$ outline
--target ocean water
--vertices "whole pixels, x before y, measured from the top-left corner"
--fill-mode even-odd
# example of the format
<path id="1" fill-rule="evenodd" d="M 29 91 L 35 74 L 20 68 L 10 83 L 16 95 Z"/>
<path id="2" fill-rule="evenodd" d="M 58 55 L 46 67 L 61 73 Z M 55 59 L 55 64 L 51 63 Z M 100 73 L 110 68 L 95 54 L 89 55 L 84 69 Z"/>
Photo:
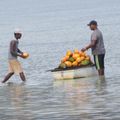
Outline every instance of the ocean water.
<path id="1" fill-rule="evenodd" d="M 14 76 L 9 80 L 10 84 L 0 84 L 0 120 L 119 120 L 120 118 L 120 68 L 119 70 L 120 64 L 120 53 L 119 49 L 120 43 L 120 0 L 51 0 L 2 0 L 0 2 L 0 70 L 0 77 L 1 81 L 7 73 L 8 69 L 8 58 L 7 60 L 8 53 L 9 43 L 12 38 L 13 40 L 13 33 L 15 28 L 19 28 L 23 31 L 23 36 L 20 42 L 20 46 L 21 50 L 26 51 L 30 54 L 29 58 L 25 60 L 19 59 L 23 67 L 27 78 L 27 82 L 25 84 L 21 83 L 19 76 Z M 88 22 L 93 19 L 97 20 L 99 25 L 99 29 L 103 32 L 106 49 L 105 66 L 106 77 L 104 81 L 99 80 L 99 78 L 95 77 L 72 80 L 62 80 L 55 81 L 51 73 L 46 71 L 57 67 L 61 58 L 65 53 L 68 49 L 72 50 L 76 48 L 80 49 L 90 42 L 90 38 L 91 32 L 87 26 Z M 90 49 L 87 54 L 91 54 Z"/>

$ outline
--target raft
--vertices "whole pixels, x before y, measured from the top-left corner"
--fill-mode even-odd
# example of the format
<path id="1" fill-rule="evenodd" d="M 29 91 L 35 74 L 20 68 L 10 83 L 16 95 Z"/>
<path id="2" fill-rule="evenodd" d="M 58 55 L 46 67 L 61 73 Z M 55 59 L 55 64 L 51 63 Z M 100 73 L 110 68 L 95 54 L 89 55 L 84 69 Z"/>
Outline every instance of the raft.
<path id="1" fill-rule="evenodd" d="M 51 71 L 53 75 L 53 77 L 55 80 L 59 80 L 72 79 L 83 78 L 95 76 L 97 75 L 97 71 L 95 67 L 95 65 L 88 65 L 90 66 L 86 66 L 73 68 L 62 69 L 56 68 L 52 70 Z"/>

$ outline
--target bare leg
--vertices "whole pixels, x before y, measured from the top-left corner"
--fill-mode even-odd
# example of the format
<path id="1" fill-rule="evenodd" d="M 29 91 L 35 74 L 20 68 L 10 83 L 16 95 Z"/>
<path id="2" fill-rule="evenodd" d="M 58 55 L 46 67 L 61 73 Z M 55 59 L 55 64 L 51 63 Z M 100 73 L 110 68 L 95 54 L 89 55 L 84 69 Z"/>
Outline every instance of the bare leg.
<path id="1" fill-rule="evenodd" d="M 3 83 L 4 83 L 10 79 L 10 77 L 15 73 L 8 73 L 5 78 L 2 82 Z"/>
<path id="2" fill-rule="evenodd" d="M 22 81 L 26 81 L 26 80 L 25 76 L 23 72 L 20 73 L 20 79 L 21 77 Z"/>
<path id="3" fill-rule="evenodd" d="M 99 71 L 98 69 L 99 76 L 104 76 L 104 69 L 100 69 Z"/>

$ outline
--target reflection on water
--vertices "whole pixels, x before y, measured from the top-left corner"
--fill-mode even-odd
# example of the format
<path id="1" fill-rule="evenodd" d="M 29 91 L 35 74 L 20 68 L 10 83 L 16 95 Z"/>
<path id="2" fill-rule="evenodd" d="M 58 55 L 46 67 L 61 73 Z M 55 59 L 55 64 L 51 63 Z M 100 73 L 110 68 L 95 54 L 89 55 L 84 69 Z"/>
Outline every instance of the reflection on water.
<path id="1" fill-rule="evenodd" d="M 119 111 L 119 107 L 118 104 L 113 104 L 117 102 L 118 102 L 119 98 L 115 99 L 111 99 L 111 97 L 115 96 L 110 92 L 109 86 L 109 82 L 110 78 L 108 79 L 99 79 L 99 77 L 93 77 L 89 78 L 85 78 L 70 80 L 61 80 L 53 81 L 53 85 L 48 83 L 44 86 L 40 86 L 23 84 L 14 83 L 10 83 L 4 86 L 2 86 L 2 92 L 0 92 L 0 96 L 4 97 L 0 99 L 2 112 L 0 114 L 1 118 L 9 118 L 9 120 L 61 120 L 67 120 L 65 119 L 74 120 L 102 120 L 110 118 L 111 114 L 115 118 L 120 118 L 117 115 Z"/>
<path id="2" fill-rule="evenodd" d="M 65 107 L 64 112 L 68 112 L 68 118 L 70 118 L 69 115 L 71 115 L 78 116 L 76 117 L 83 119 L 81 120 L 92 119 L 96 119 L 100 118 L 101 115 L 104 114 L 104 112 L 102 114 L 102 111 L 104 111 L 105 106 L 106 106 L 106 102 L 107 102 L 104 97 L 102 99 L 98 99 L 99 96 L 105 96 L 107 95 L 106 88 L 107 87 L 106 80 L 104 79 L 102 80 L 97 77 L 95 78 L 86 78 L 75 80 L 68 80 L 64 81 L 60 80 L 61 81 L 55 81 L 54 84 L 54 88 L 64 93 L 64 98 L 61 98 L 65 100 L 63 101 L 66 102 L 68 106 L 68 108 L 66 108 Z M 96 111 L 101 112 L 99 116 L 99 114 L 97 115 L 96 113 L 98 112 Z M 101 107 L 102 109 L 101 111 L 100 109 Z M 74 116 L 73 119 L 75 119 Z"/>
<path id="3" fill-rule="evenodd" d="M 97 88 L 99 95 L 100 93 L 103 94 L 107 92 L 105 92 L 106 90 L 107 85 L 105 77 L 102 78 L 98 78 L 100 79 L 96 80 L 96 90 Z"/>
<path id="4" fill-rule="evenodd" d="M 72 80 L 61 80 L 53 81 L 53 85 L 51 84 L 46 85 L 48 86 L 43 86 L 37 87 L 36 85 L 34 86 L 27 87 L 26 84 L 10 83 L 4 86 L 4 102 L 7 104 L 7 107 L 1 115 L 1 118 L 5 118 L 9 117 L 9 120 L 32 120 L 36 119 L 40 120 L 44 119 L 47 120 L 51 119 L 56 120 L 62 119 L 64 120 L 68 119 L 73 120 L 80 120 L 78 119 L 87 120 L 102 118 L 100 119 L 105 118 L 105 117 L 104 113 L 108 113 L 107 101 L 106 97 L 108 93 L 107 90 L 107 84 L 105 79 L 101 80 L 97 77 L 89 78 L 84 78 Z M 3 92 L 0 92 L 0 94 L 3 94 Z M 3 104 L 4 108 L 5 104 Z M 6 103 L 5 101 L 6 98 Z"/>
<path id="5" fill-rule="evenodd" d="M 28 107 L 27 106 L 29 107 L 29 101 L 28 96 L 30 96 L 30 93 L 27 93 L 26 89 L 23 83 L 21 84 L 8 83 L 7 87 L 6 85 L 5 98 L 9 100 L 10 107 L 7 108 L 5 112 L 5 116 L 9 116 L 9 119 L 18 120 L 28 120 L 32 119 L 32 111 L 28 110 L 30 109 L 26 110 L 24 109 Z M 11 114 L 13 114 L 13 115 L 12 119 L 11 116 L 10 118 Z M 2 116 L 1 117 L 2 119 Z"/>

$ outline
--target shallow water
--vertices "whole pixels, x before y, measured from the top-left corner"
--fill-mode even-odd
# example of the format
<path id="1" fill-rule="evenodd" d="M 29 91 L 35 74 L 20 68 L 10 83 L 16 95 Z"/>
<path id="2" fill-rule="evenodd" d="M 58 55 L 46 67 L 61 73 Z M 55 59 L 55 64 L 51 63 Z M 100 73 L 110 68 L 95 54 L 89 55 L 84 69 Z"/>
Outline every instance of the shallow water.
<path id="1" fill-rule="evenodd" d="M 119 120 L 120 118 L 120 95 L 119 91 L 120 91 L 119 81 L 120 77 L 120 71 L 119 67 L 120 55 L 119 49 L 120 43 L 119 44 L 120 37 L 119 33 L 120 33 L 120 12 L 119 0 L 104 0 L 104 2 L 100 0 L 43 0 L 45 1 L 39 0 L 21 0 L 11 0 L 13 1 L 5 0 L 1 0 L 0 3 L 0 37 L 1 41 L 0 50 L 0 56 L 1 60 L 0 65 L 1 81 L 7 72 L 7 56 L 8 52 L 9 42 L 13 37 L 13 32 L 14 28 L 19 27 L 23 30 L 23 37 L 20 43 L 20 48 L 24 51 L 30 52 L 30 58 L 25 60 L 20 59 L 27 77 L 27 81 L 24 85 L 21 81 L 18 76 L 15 76 L 10 79 L 9 83 L 4 85 L 0 84 L 0 120 L 68 120 Z M 59 64 L 60 58 L 64 55 L 66 50 L 76 48 L 80 49 L 89 42 L 91 32 L 86 25 L 91 19 L 95 19 L 99 22 L 99 27 L 103 33 L 104 37 L 107 54 L 105 59 L 106 67 L 106 78 L 103 82 L 97 77 L 86 78 L 73 80 L 57 81 L 54 80 L 51 73 L 46 71 L 55 67 Z M 88 53 L 91 54 L 90 50 Z"/>

